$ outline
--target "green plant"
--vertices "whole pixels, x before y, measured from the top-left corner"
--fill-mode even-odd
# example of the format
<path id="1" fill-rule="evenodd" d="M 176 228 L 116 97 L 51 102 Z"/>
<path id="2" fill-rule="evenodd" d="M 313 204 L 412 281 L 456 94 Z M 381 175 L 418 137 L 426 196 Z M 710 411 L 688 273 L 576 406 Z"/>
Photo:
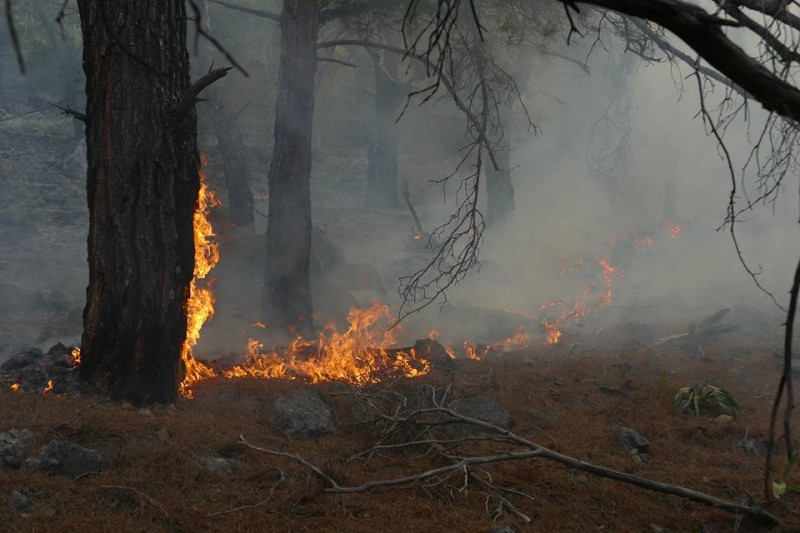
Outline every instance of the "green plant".
<path id="1" fill-rule="evenodd" d="M 674 405 L 684 411 L 691 408 L 698 416 L 703 409 L 713 406 L 717 406 L 734 415 L 740 411 L 740 407 L 731 394 L 726 390 L 716 386 L 708 384 L 681 387 L 677 392 L 673 400 Z"/>
<path id="2" fill-rule="evenodd" d="M 667 383 L 667 378 L 665 373 L 661 372 L 659 375 L 657 383 L 657 391 L 660 396 L 664 391 L 666 387 Z"/>
<path id="3" fill-rule="evenodd" d="M 787 491 L 800 492 L 800 485 L 787 485 L 788 476 L 791 470 L 800 457 L 800 452 L 794 452 L 791 457 L 790 460 L 783 470 L 778 482 L 773 480 L 772 484 L 773 494 L 776 499 L 780 499 Z"/>
<path id="4" fill-rule="evenodd" d="M 699 325 L 689 324 L 686 332 L 667 336 L 656 340 L 653 344 L 658 345 L 673 341 L 682 340 L 691 344 L 698 345 L 707 340 L 715 336 L 736 330 L 738 326 L 731 322 L 723 322 L 723 320 L 731 310 L 730 308 L 723 308 L 714 313 L 702 321 Z"/>

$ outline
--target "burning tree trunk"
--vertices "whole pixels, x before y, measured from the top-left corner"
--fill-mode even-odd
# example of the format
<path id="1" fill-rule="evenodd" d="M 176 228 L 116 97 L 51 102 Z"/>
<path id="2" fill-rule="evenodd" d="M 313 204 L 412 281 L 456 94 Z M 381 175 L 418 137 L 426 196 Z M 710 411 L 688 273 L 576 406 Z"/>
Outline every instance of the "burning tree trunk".
<path id="1" fill-rule="evenodd" d="M 190 85 L 188 55 L 186 49 L 186 17 L 184 0 L 144 0 L 134 3 L 121 0 L 78 0 L 83 35 L 87 101 L 86 124 L 88 170 L 87 188 L 90 223 L 88 243 L 89 275 L 80 368 L 81 378 L 112 399 L 139 404 L 174 401 L 179 380 L 181 350 L 186 334 L 186 303 L 194 265 L 193 213 L 199 185 L 195 114 L 189 106 L 181 105 Z"/>
<path id="2" fill-rule="evenodd" d="M 402 85 L 393 78 L 381 58 L 381 54 L 367 49 L 372 59 L 375 76 L 375 116 L 374 121 L 375 137 L 368 153 L 368 178 L 364 205 L 369 207 L 390 208 L 397 208 L 399 204 L 398 191 L 398 156 L 399 130 L 396 121 L 404 93 Z"/>
<path id="3" fill-rule="evenodd" d="M 275 142 L 268 177 L 270 195 L 266 244 L 266 262 L 262 300 L 262 313 L 265 322 L 279 329 L 294 325 L 300 333 L 309 333 L 312 328 L 312 312 L 309 270 L 311 227 L 310 183 L 312 126 L 313 120 L 318 22 L 315 3 L 304 0 L 284 0 L 281 21 L 281 49 L 274 134 Z"/>

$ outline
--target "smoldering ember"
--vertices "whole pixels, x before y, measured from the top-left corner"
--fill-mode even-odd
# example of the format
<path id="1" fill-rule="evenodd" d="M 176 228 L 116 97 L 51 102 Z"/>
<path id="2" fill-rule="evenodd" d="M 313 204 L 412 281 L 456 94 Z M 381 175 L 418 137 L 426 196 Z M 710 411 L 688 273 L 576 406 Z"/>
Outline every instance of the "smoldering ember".
<path id="1" fill-rule="evenodd" d="M 781 0 L 268 0 L 62 0 L 7 0 L 0 32 L 0 414 L 0 517 L 3 531 L 590 531 L 799 531 L 800 485 L 794 404 L 795 313 L 800 283 L 798 220 L 800 4 Z"/>

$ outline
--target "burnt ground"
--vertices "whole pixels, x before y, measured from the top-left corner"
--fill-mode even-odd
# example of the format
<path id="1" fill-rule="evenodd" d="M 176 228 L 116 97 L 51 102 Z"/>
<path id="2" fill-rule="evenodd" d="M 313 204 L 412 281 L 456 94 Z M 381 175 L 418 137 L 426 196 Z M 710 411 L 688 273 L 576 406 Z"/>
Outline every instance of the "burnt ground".
<path id="1" fill-rule="evenodd" d="M 758 525 L 726 512 L 601 478 L 537 458 L 477 467 L 482 478 L 512 490 L 504 495 L 533 521 L 529 525 L 506 509 L 497 512 L 497 499 L 475 482 L 464 483 L 464 475 L 361 494 L 331 494 L 319 477 L 292 459 L 270 455 L 241 445 L 240 434 L 255 446 L 296 454 L 314 463 L 343 486 L 407 475 L 448 464 L 425 447 L 383 451 L 369 458 L 354 456 L 376 444 L 379 421 L 362 415 L 351 388 L 335 383 L 311 385 L 288 381 L 244 380 L 213 380 L 197 386 L 194 400 L 182 400 L 173 406 L 138 410 L 86 396 L 0 392 L 0 429 L 30 428 L 36 437 L 27 454 L 54 439 L 68 440 L 98 450 L 110 465 L 104 472 L 71 477 L 5 468 L 0 513 L 7 531 L 485 531 L 504 525 L 520 531 L 758 531 Z M 536 347 L 483 361 L 462 361 L 418 379 L 400 379 L 360 390 L 363 395 L 408 394 L 421 384 L 450 389 L 451 398 L 479 396 L 496 400 L 512 414 L 515 433 L 570 456 L 653 480 L 676 484 L 746 505 L 751 496 L 761 502 L 767 417 L 778 376 L 779 358 L 766 349 L 743 354 L 741 338 L 727 338 L 703 345 L 703 353 L 669 345 L 656 352 L 619 339 L 624 349 L 600 348 L 582 354 L 570 346 Z M 332 434 L 316 439 L 290 439 L 272 427 L 273 400 L 280 395 L 302 387 L 318 390 L 336 415 L 337 427 Z M 676 390 L 684 385 L 708 383 L 727 388 L 742 407 L 737 418 L 720 417 L 713 409 L 696 416 L 680 412 L 671 403 Z M 612 425 L 634 428 L 651 442 L 650 455 L 641 461 L 622 446 L 609 431 Z M 800 530 L 800 495 L 791 492 L 768 509 L 784 521 L 786 531 Z M 201 462 L 207 456 L 227 458 L 236 466 L 231 472 L 210 472 Z M 24 511 L 12 510 L 6 502 L 14 489 L 30 497 L 34 506 Z M 510 449 L 507 445 L 481 441 L 468 447 L 471 454 L 490 454 Z"/>

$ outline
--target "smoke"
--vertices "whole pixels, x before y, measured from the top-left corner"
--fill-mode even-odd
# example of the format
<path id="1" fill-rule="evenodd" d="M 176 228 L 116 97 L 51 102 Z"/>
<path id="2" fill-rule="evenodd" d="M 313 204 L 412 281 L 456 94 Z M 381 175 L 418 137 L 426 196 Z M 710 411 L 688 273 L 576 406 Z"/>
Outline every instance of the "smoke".
<path id="1" fill-rule="evenodd" d="M 547 53 L 533 49 L 518 60 L 527 62 L 517 83 L 539 134 L 529 131 L 516 103 L 504 138 L 510 147 L 516 208 L 508 223 L 487 229 L 481 249 L 481 267 L 447 292 L 448 305 L 434 305 L 404 320 L 403 344 L 437 330 L 447 342 L 487 342 L 512 335 L 518 326 L 525 325 L 533 343 L 542 341 L 541 321 L 547 301 L 572 302 L 590 288 L 587 305 L 595 306 L 607 289 L 600 260 L 606 258 L 614 268 L 612 303 L 586 317 L 584 323 L 610 330 L 644 324 L 666 334 L 681 331 L 722 307 L 733 307 L 737 318 L 777 329 L 783 316 L 741 265 L 728 226 L 723 228 L 732 184 L 723 152 L 703 125 L 695 80 L 667 64 L 647 65 L 610 43 L 589 55 L 590 38 L 568 46 L 558 33 L 548 38 Z M 357 69 L 335 64 L 320 64 L 317 82 L 312 205 L 315 226 L 341 257 L 323 261 L 313 281 L 317 324 L 345 319 L 347 308 L 379 299 L 399 311 L 398 278 L 424 267 L 432 257 L 423 240 L 414 241 L 414 221 L 403 205 L 396 211 L 363 208 L 368 149 L 372 134 L 374 82 L 370 60 L 362 50 L 336 50 L 337 59 L 362 66 Z M 82 222 L 69 218 L 71 231 L 59 235 L 58 247 L 47 249 L 50 236 L 31 235 L 37 255 L 0 257 L 1 272 L 15 287 L 6 286 L 4 306 L 22 309 L 41 296 L 11 292 L 35 288 L 46 296 L 58 288 L 66 321 L 55 332 L 41 326 L 3 343 L 19 322 L 5 317 L 0 345 L 34 344 L 45 338 L 78 338 L 85 285 L 85 201 L 74 171 L 64 172 L 61 161 L 75 149 L 66 130 L 57 156 L 39 172 L 43 183 L 69 182 L 69 207 Z M 279 55 L 277 27 L 214 7 L 213 31 L 252 74 L 248 79 L 232 75 L 221 85 L 242 129 L 258 210 L 266 213 L 266 175 L 271 151 L 275 85 Z M 413 202 L 428 233 L 443 222 L 455 206 L 459 176 L 445 190 L 428 182 L 452 172 L 464 143 L 464 118 L 446 97 L 418 106 L 413 100 L 400 122 L 400 174 L 408 181 Z M 217 314 L 204 330 L 197 352 L 202 357 L 243 353 L 247 338 L 256 335 L 264 253 L 264 218 L 258 214 L 255 231 L 219 226 L 222 260 L 216 272 Z M 796 176 L 789 174 L 777 200 L 744 213 L 735 227 L 741 252 L 763 286 L 785 306 L 800 239 L 795 230 L 797 215 Z M 751 105 L 746 119 L 732 123 L 724 134 L 742 204 L 742 179 L 752 199 L 759 195 L 753 168 L 739 176 L 766 116 Z M 224 190 L 222 166 L 206 119 L 211 107 L 201 102 L 200 144 L 210 159 L 208 174 L 219 189 Z M 14 203 L 30 222 L 41 207 L 32 194 Z M 0 164 L 18 167 L 23 158 L 6 150 Z M 722 86 L 707 95 L 711 110 L 724 98 Z M 664 226 L 670 220 L 681 225 L 680 237 L 673 240 Z M 651 238 L 652 246 L 640 248 L 634 244 L 634 233 Z M 10 211 L 6 210 L 0 234 L 11 235 Z M 565 336 L 580 333 L 579 325 L 566 323 Z M 584 262 L 578 272 L 563 271 L 578 260 Z M 42 321 L 54 307 L 40 307 Z M 45 227 L 59 226 L 55 214 Z M 61 118 L 62 130 L 70 127 L 69 119 Z"/>

